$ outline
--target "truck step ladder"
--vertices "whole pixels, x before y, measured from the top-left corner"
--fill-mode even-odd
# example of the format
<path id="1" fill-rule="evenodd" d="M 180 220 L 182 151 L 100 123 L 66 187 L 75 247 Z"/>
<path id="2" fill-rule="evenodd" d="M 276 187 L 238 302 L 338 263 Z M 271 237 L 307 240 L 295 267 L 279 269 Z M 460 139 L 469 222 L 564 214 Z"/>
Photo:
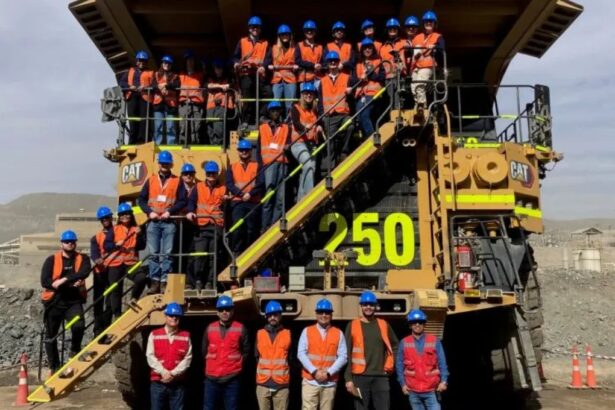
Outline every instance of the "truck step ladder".
<path id="1" fill-rule="evenodd" d="M 542 386 L 538 366 L 528 325 L 526 321 L 520 313 L 518 309 L 514 309 L 514 314 L 520 350 L 520 357 L 521 365 L 519 372 L 522 380 L 527 380 L 529 378 L 529 387 L 534 391 L 542 391 Z M 520 372 L 526 373 L 523 376 Z"/>

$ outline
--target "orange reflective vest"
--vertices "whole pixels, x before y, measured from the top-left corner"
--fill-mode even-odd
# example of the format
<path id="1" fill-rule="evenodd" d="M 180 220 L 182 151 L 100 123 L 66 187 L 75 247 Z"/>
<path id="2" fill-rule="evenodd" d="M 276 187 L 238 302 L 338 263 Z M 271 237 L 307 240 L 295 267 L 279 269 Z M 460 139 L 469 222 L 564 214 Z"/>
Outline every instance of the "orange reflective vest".
<path id="1" fill-rule="evenodd" d="M 131 67 L 128 72 L 127 77 L 127 82 L 129 86 L 134 86 L 135 84 L 135 75 L 137 71 L 134 67 Z M 132 95 L 133 91 L 131 90 L 124 90 L 124 95 L 125 99 L 129 99 Z M 147 70 L 142 70 L 140 76 L 140 85 L 142 85 L 142 80 L 143 75 L 147 73 L 151 73 L 151 71 Z"/>
<path id="2" fill-rule="evenodd" d="M 153 174 L 149 179 L 149 193 L 148 206 L 156 213 L 161 214 L 171 208 L 176 201 L 176 196 L 180 181 L 178 177 L 174 175 L 170 175 L 165 181 L 164 186 L 162 183 L 159 174 Z"/>
<path id="3" fill-rule="evenodd" d="M 291 138 L 292 142 L 294 142 L 300 139 L 305 142 L 306 141 L 311 141 L 316 142 L 317 140 L 316 125 L 318 118 L 315 103 L 313 109 L 308 109 L 304 108 L 300 103 L 294 103 L 293 108 L 299 113 L 300 119 L 300 123 L 305 127 L 310 126 L 313 127 L 302 135 L 293 125 Z"/>
<path id="4" fill-rule="evenodd" d="M 295 59 L 295 47 L 290 47 L 286 50 L 277 44 L 272 47 L 272 61 L 274 66 L 291 66 L 296 64 Z M 294 69 L 274 69 L 273 75 L 271 83 L 276 84 L 281 82 L 289 84 L 293 84 L 297 82 L 297 78 Z"/>
<path id="5" fill-rule="evenodd" d="M 374 45 L 374 47 L 377 55 L 378 54 L 380 53 L 381 46 L 382 48 L 383 43 L 377 40 L 373 40 L 372 38 Z M 357 45 L 357 50 L 360 54 L 361 50 L 361 42 L 358 42 Z"/>
<path id="6" fill-rule="evenodd" d="M 140 85 L 145 89 L 141 92 L 141 96 L 144 101 L 151 103 L 154 101 L 154 96 L 155 92 L 152 88 L 154 83 L 154 71 L 150 70 L 142 71 L 140 79 Z"/>
<path id="7" fill-rule="evenodd" d="M 268 47 L 268 41 L 260 39 L 253 43 L 248 36 L 240 39 L 241 60 L 239 64 L 250 65 L 250 71 L 252 71 L 256 68 L 263 65 L 266 55 Z"/>
<path id="8" fill-rule="evenodd" d="M 429 50 L 425 49 L 426 47 L 433 46 L 435 47 L 441 37 L 441 34 L 435 32 L 425 36 L 424 32 L 416 35 L 412 42 L 413 47 L 417 48 L 417 51 L 421 53 L 421 55 L 415 63 L 415 68 L 419 69 L 424 68 L 433 68 L 437 66 L 436 60 L 433 57 L 434 50 Z"/>
<path id="9" fill-rule="evenodd" d="M 217 184 L 211 187 L 205 182 L 198 182 L 196 186 L 197 192 L 197 209 L 196 213 L 199 217 L 197 219 L 197 224 L 202 227 L 212 223 L 220 227 L 224 227 L 224 214 L 222 206 L 224 201 L 224 196 L 226 193 L 226 186 Z"/>
<path id="10" fill-rule="evenodd" d="M 329 75 L 326 75 L 322 78 L 321 83 L 323 103 L 324 112 L 328 115 L 337 114 L 350 114 L 350 109 L 346 97 L 346 90 L 349 86 L 350 76 L 342 72 L 338 74 L 334 82 Z"/>
<path id="11" fill-rule="evenodd" d="M 255 161 L 249 161 L 245 167 L 240 161 L 239 161 L 231 165 L 231 169 L 234 185 L 244 193 L 248 193 L 252 191 L 256 184 L 256 179 L 259 169 L 259 164 Z M 249 202 L 258 202 L 261 198 L 253 196 Z M 232 201 L 240 201 L 241 197 L 234 197 Z"/>
<path id="12" fill-rule="evenodd" d="M 114 239 L 117 245 L 120 241 L 125 241 L 117 252 L 119 254 L 111 261 L 109 266 L 119 266 L 123 264 L 131 266 L 138 262 L 137 235 L 136 227 L 132 226 L 130 227 L 120 224 L 114 225 Z M 113 255 L 108 258 L 113 258 Z"/>
<path id="13" fill-rule="evenodd" d="M 64 269 L 63 260 L 63 253 L 60 249 L 54 255 L 52 277 L 52 282 L 56 280 L 61 278 Z M 44 289 L 41 295 L 42 302 L 50 301 L 53 297 L 56 291 L 49 289 Z M 76 253 L 74 264 L 74 271 L 76 272 L 80 270 L 82 263 L 83 259 L 83 255 L 79 253 Z M 79 287 L 80 293 L 84 301 L 87 297 L 87 290 L 85 284 L 84 284 Z"/>
<path id="14" fill-rule="evenodd" d="M 202 87 L 203 81 L 203 74 L 200 72 L 194 72 L 190 74 L 186 73 L 182 73 L 179 75 L 180 85 L 181 91 L 180 89 L 179 100 L 181 102 L 190 102 L 194 104 L 203 104 L 204 100 L 204 95 Z"/>
<path id="15" fill-rule="evenodd" d="M 381 59 L 390 63 L 384 63 L 384 67 L 387 79 L 394 78 L 397 72 L 397 63 L 395 63 L 395 58 L 391 52 L 396 51 L 399 53 L 399 62 L 400 60 L 402 65 L 405 61 L 404 51 L 406 44 L 405 40 L 402 39 L 398 39 L 393 42 L 388 41 L 383 44 L 379 54 Z"/>
<path id="16" fill-rule="evenodd" d="M 176 90 L 167 89 L 167 95 L 163 96 L 160 89 L 156 88 L 154 91 L 153 105 L 157 105 L 163 102 L 170 107 L 177 107 L 178 103 L 178 94 Z M 163 72 L 157 71 L 154 76 L 156 85 L 161 86 L 169 84 L 175 80 L 176 80 L 177 76 L 175 73 L 167 72 Z"/>
<path id="17" fill-rule="evenodd" d="M 351 362 L 351 370 L 352 374 L 360 374 L 364 373 L 366 369 L 366 365 L 363 334 L 360 319 L 354 319 L 351 323 L 351 339 L 352 343 Z M 394 363 L 393 352 L 388 335 L 388 326 L 386 321 L 382 319 L 376 319 L 380 332 L 381 336 L 386 348 L 385 361 L 383 371 L 388 374 L 392 373 L 394 369 Z"/>
<path id="18" fill-rule="evenodd" d="M 216 107 L 224 107 L 228 104 L 228 109 L 231 110 L 235 108 L 235 95 L 232 89 L 228 88 L 225 92 L 221 87 L 209 87 L 214 84 L 219 86 L 226 85 L 230 85 L 229 79 L 224 78 L 209 78 L 208 81 L 209 86 L 208 87 L 207 104 L 206 109 L 212 109 Z"/>
<path id="19" fill-rule="evenodd" d="M 104 248 L 104 242 L 106 234 L 106 231 L 102 230 L 101 230 L 96 233 L 94 237 L 98 247 L 100 256 L 104 261 L 103 268 L 102 268 L 97 265 L 95 266 L 94 271 L 96 273 L 100 273 L 104 271 L 104 270 L 108 265 L 105 259 L 107 253 L 105 249 Z"/>
<path id="20" fill-rule="evenodd" d="M 183 360 L 188 352 L 190 345 L 190 334 L 186 331 L 178 331 L 173 337 L 172 343 L 169 342 L 169 339 L 164 327 L 152 331 L 152 335 L 154 351 L 154 355 L 163 366 L 165 370 L 170 371 L 176 368 L 179 363 Z M 150 381 L 160 381 L 163 377 L 152 369 L 150 372 Z M 179 375 L 179 380 L 183 379 L 185 374 Z"/>
<path id="21" fill-rule="evenodd" d="M 323 49 L 322 45 L 310 45 L 303 41 L 298 44 L 300 52 L 301 60 L 309 62 L 313 64 L 320 64 L 322 59 L 323 53 Z M 299 82 L 311 82 L 316 78 L 316 74 L 314 70 L 307 70 L 303 69 L 300 73 L 298 79 Z"/>
<path id="22" fill-rule="evenodd" d="M 267 165 L 273 162 L 287 163 L 289 161 L 283 153 L 289 137 L 290 129 L 288 124 L 284 123 L 279 124 L 276 128 L 275 133 L 272 132 L 272 129 L 269 123 L 264 123 L 259 126 L 260 148 L 261 157 L 264 165 Z"/>
<path id="23" fill-rule="evenodd" d="M 240 345 L 243 326 L 241 323 L 233 321 L 227 330 L 224 337 L 221 336 L 220 326 L 220 322 L 217 321 L 210 324 L 206 330 L 208 343 L 205 361 L 205 375 L 216 378 L 236 374 L 240 372 L 242 368 L 243 359 Z"/>
<path id="24" fill-rule="evenodd" d="M 356 66 L 356 77 L 362 82 L 356 89 L 355 93 L 356 97 L 367 96 L 373 96 L 384 87 L 382 85 L 380 82 L 369 79 L 369 77 L 365 80 L 360 80 L 364 74 L 368 73 L 371 69 L 375 67 L 373 73 L 377 75 L 381 67 L 381 60 L 377 59 L 371 59 L 371 60 L 359 62 Z"/>
<path id="25" fill-rule="evenodd" d="M 262 385 L 271 379 L 278 385 L 288 385 L 290 381 L 288 358 L 289 350 L 291 346 L 291 332 L 287 329 L 283 329 L 278 332 L 272 342 L 268 331 L 264 329 L 260 329 L 257 333 L 256 348 L 258 352 L 258 360 L 256 372 L 256 383 Z"/>
<path id="26" fill-rule="evenodd" d="M 351 60 L 352 53 L 352 48 L 351 44 L 346 42 L 342 43 L 341 47 L 335 42 L 331 42 L 327 44 L 327 51 L 336 51 L 339 55 L 341 63 L 345 63 Z"/>
<path id="27" fill-rule="evenodd" d="M 316 324 L 306 328 L 307 336 L 307 356 L 311 363 L 318 369 L 327 369 L 332 366 L 337 358 L 337 353 L 342 330 L 336 327 L 330 326 L 323 341 Z M 304 368 L 302 370 L 302 377 L 307 380 L 314 380 L 313 376 Z M 340 374 L 331 375 L 331 381 L 337 381 Z"/>
<path id="28" fill-rule="evenodd" d="M 436 347 L 437 339 L 434 335 L 426 334 L 422 354 L 418 353 L 415 346 L 415 339 L 413 335 L 408 336 L 402 340 L 403 351 L 404 375 L 405 384 L 412 392 L 423 393 L 435 391 L 440 381 L 440 372 L 438 367 L 437 352 Z"/>

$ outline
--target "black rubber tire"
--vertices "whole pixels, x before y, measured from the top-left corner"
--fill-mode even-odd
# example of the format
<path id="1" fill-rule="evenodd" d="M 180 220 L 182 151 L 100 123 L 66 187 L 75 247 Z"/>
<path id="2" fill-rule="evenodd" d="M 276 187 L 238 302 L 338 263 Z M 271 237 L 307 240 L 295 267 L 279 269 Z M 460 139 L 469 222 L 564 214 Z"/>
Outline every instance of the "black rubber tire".
<path id="1" fill-rule="evenodd" d="M 115 373 L 118 389 L 127 405 L 132 409 L 143 410 L 149 409 L 149 369 L 145 357 L 147 338 L 149 332 L 146 330 L 137 333 L 129 340 L 125 343 L 123 347 L 114 353 L 113 358 L 113 362 L 116 368 Z"/>
<path id="2" fill-rule="evenodd" d="M 542 349 L 544 342 L 544 336 L 542 328 L 544 321 L 544 317 L 542 311 L 542 299 L 539 285 L 535 279 L 534 275 L 530 272 L 525 287 L 525 306 L 524 317 L 528 324 L 537 362 L 541 365 L 543 354 Z"/>

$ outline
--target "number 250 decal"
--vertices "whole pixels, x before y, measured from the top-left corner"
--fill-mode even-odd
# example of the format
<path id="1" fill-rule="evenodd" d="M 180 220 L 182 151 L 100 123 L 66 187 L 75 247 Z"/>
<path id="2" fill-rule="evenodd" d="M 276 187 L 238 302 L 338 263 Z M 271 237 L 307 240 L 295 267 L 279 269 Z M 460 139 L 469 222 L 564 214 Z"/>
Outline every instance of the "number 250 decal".
<path id="1" fill-rule="evenodd" d="M 378 213 L 360 213 L 353 215 L 352 226 L 352 243 L 364 246 L 352 248 L 357 252 L 357 263 L 363 266 L 373 266 L 381 260 L 383 247 L 386 259 L 391 264 L 397 266 L 406 266 L 413 261 L 415 254 L 415 244 L 414 225 L 410 216 L 403 213 L 391 213 L 385 217 L 382 234 L 378 231 L 379 217 Z M 348 224 L 345 218 L 338 213 L 327 213 L 321 219 L 319 225 L 319 232 L 328 232 L 332 223 L 335 227 L 332 237 L 327 242 L 324 249 L 330 252 L 335 252 L 339 245 L 346 239 L 348 232 Z M 401 232 L 401 249 L 398 249 L 397 234 L 398 225 Z"/>

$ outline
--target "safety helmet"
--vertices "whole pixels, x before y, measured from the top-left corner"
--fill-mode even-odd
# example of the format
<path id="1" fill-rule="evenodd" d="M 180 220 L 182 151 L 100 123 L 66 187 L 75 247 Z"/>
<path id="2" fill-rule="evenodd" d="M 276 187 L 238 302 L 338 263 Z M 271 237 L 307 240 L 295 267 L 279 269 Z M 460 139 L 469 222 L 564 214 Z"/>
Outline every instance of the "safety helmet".
<path id="1" fill-rule="evenodd" d="M 77 236 L 75 232 L 71 230 L 67 230 L 63 232 L 62 232 L 60 237 L 60 241 L 62 242 L 67 241 L 76 241 L 78 240 Z"/>
<path id="2" fill-rule="evenodd" d="M 267 315 L 275 313 L 282 313 L 283 309 L 280 303 L 276 301 L 269 301 L 266 306 L 265 311 L 265 315 Z"/>
<path id="3" fill-rule="evenodd" d="M 166 63 L 173 64 L 173 59 L 170 55 L 166 55 L 162 57 L 161 61 L 162 63 Z"/>
<path id="4" fill-rule="evenodd" d="M 239 150 L 250 150 L 252 149 L 252 145 L 251 142 L 245 139 L 240 139 L 238 143 L 237 148 Z"/>
<path id="5" fill-rule="evenodd" d="M 300 92 L 302 93 L 307 92 L 315 93 L 318 91 L 317 90 L 313 82 L 303 82 L 300 88 Z"/>
<path id="6" fill-rule="evenodd" d="M 268 110 L 281 109 L 282 109 L 282 104 L 278 101 L 270 101 L 267 107 Z"/>
<path id="7" fill-rule="evenodd" d="M 149 60 L 149 54 L 145 51 L 141 50 L 137 52 L 135 56 L 137 60 Z"/>
<path id="8" fill-rule="evenodd" d="M 248 26 L 262 26 L 262 20 L 257 16 L 252 16 L 248 21 Z"/>
<path id="9" fill-rule="evenodd" d="M 173 164 L 173 160 L 172 155 L 170 152 L 165 150 L 166 151 L 161 151 L 158 156 L 158 163 L 161 164 Z"/>
<path id="10" fill-rule="evenodd" d="M 183 315 L 183 310 L 181 306 L 177 303 L 176 302 L 172 302 L 168 304 L 167 305 L 164 311 L 164 314 L 168 316 L 175 316 L 182 317 Z"/>
<path id="11" fill-rule="evenodd" d="M 312 20 L 306 20 L 303 26 L 303 30 L 317 30 L 317 26 L 315 22 Z"/>
<path id="12" fill-rule="evenodd" d="M 419 21 L 417 17 L 415 16 L 411 16 L 407 17 L 404 23 L 404 24 L 406 27 L 413 26 L 419 26 Z"/>
<path id="13" fill-rule="evenodd" d="M 285 24 L 283 24 L 279 26 L 277 32 L 278 35 L 287 34 L 291 34 L 292 32 L 291 28 L 287 25 Z"/>
<path id="14" fill-rule="evenodd" d="M 373 292 L 369 291 L 364 291 L 361 295 L 360 297 L 359 304 L 374 304 L 378 303 L 376 295 Z"/>
<path id="15" fill-rule="evenodd" d="M 204 170 L 207 173 L 214 173 L 212 172 L 218 173 L 219 171 L 219 167 L 217 163 L 213 161 L 209 161 L 205 163 Z"/>
<path id="16" fill-rule="evenodd" d="M 315 311 L 322 311 L 333 312 L 333 306 L 331 302 L 327 299 L 322 299 L 317 302 L 315 309 Z"/>
<path id="17" fill-rule="evenodd" d="M 190 49 L 186 49 L 183 55 L 184 59 L 194 58 L 194 51 Z"/>
<path id="18" fill-rule="evenodd" d="M 385 28 L 386 26 L 387 30 L 389 28 L 398 28 L 400 27 L 400 23 L 398 19 L 394 18 L 389 18 L 391 19 L 387 20 Z"/>
<path id="19" fill-rule="evenodd" d="M 361 29 L 362 31 L 366 29 L 367 28 L 372 27 L 374 26 L 374 22 L 368 19 L 367 19 L 365 20 L 364 20 L 361 26 Z"/>
<path id="20" fill-rule="evenodd" d="M 437 18 L 436 13 L 430 10 L 428 11 L 427 11 L 423 14 L 422 19 L 423 22 L 428 21 L 432 21 L 437 22 Z"/>
<path id="21" fill-rule="evenodd" d="M 103 218 L 111 217 L 113 214 L 110 208 L 109 208 L 105 206 L 102 206 L 98 208 L 96 215 L 97 219 L 100 220 L 105 219 Z"/>
<path id="22" fill-rule="evenodd" d="M 332 27 L 332 31 L 341 30 L 345 30 L 346 28 L 345 24 L 343 22 L 339 21 L 338 21 L 334 23 Z"/>
<path id="23" fill-rule="evenodd" d="M 196 171 L 193 165 L 189 163 L 187 163 L 183 165 L 181 169 L 181 174 L 188 173 L 195 173 Z"/>
<path id="24" fill-rule="evenodd" d="M 409 312 L 409 313 L 407 317 L 407 321 L 410 322 L 425 322 L 427 321 L 427 317 L 425 313 L 422 310 L 418 309 L 414 309 Z"/>
<path id="25" fill-rule="evenodd" d="M 218 299 L 216 303 L 216 309 L 221 310 L 219 309 L 226 308 L 233 308 L 234 304 L 232 298 L 226 295 L 221 295 Z"/>
<path id="26" fill-rule="evenodd" d="M 118 207 L 117 212 L 119 213 L 117 214 L 128 213 L 133 213 L 132 206 L 128 203 L 121 203 Z"/>
<path id="27" fill-rule="evenodd" d="M 325 60 L 327 61 L 336 60 L 340 60 L 340 56 L 339 56 L 338 52 L 334 51 L 329 51 L 325 56 Z"/>
<path id="28" fill-rule="evenodd" d="M 374 43 L 372 39 L 368 38 L 364 38 L 361 42 L 360 44 L 361 48 L 362 49 L 367 46 L 374 46 Z"/>

